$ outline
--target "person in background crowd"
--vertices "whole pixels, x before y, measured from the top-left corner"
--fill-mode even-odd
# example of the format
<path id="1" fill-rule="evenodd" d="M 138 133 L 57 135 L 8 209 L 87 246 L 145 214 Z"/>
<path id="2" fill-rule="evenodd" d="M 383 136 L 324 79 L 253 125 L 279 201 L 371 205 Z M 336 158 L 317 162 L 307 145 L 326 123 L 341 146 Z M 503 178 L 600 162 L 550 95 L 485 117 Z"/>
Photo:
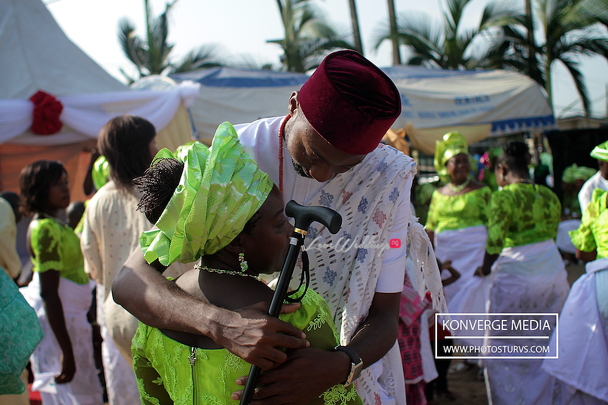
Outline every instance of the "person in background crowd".
<path id="1" fill-rule="evenodd" d="M 502 189 L 492 194 L 489 210 L 488 236 L 483 264 L 474 273 L 482 278 L 491 274 L 488 314 L 506 314 L 491 317 L 495 320 L 510 319 L 508 314 L 542 313 L 553 314 L 560 312 L 569 290 L 567 276 L 561 256 L 554 242 L 561 213 L 561 205 L 556 195 L 547 187 L 535 184 L 530 180 L 527 161 L 528 147 L 524 142 L 508 142 L 497 162 L 496 175 L 498 184 Z M 538 405 L 551 404 L 552 377 L 541 369 L 542 359 L 511 359 L 505 356 L 505 359 L 485 359 L 486 386 L 490 403 L 495 405 L 525 403 Z M 537 340 L 525 340 L 501 339 L 510 331 L 496 330 L 487 330 L 484 345 L 510 347 L 517 345 L 520 353 L 526 350 L 521 346 L 527 346 L 527 353 L 533 353 L 530 346 L 539 344 Z M 511 331 L 518 336 L 547 336 L 552 332 L 544 330 Z M 556 321 L 554 316 L 539 316 L 531 319 L 549 322 L 552 331 Z M 505 349 L 500 355 L 509 356 L 510 351 Z"/>
<path id="2" fill-rule="evenodd" d="M 85 270 L 98 283 L 97 294 L 97 317 L 103 338 L 102 353 L 108 398 L 110 405 L 132 404 L 139 402 L 139 394 L 133 369 L 130 348 L 137 326 L 137 320 L 112 301 L 110 289 L 112 281 L 134 248 L 138 246 L 141 233 L 150 229 L 152 225 L 142 213 L 137 212 L 139 194 L 134 190 L 133 179 L 142 175 L 149 166 L 157 150 L 155 143 L 156 132 L 154 126 L 144 118 L 128 115 L 115 117 L 103 126 L 98 138 L 98 146 L 108 165 L 109 171 L 109 181 L 99 189 L 87 205 L 81 239 L 81 245 L 85 260 Z"/>
<path id="3" fill-rule="evenodd" d="M 603 405 L 608 403 L 608 387 L 606 383 L 608 376 L 608 211 L 607 202 L 608 192 L 597 188 L 592 195 L 592 200 L 583 214 L 581 226 L 570 234 L 577 251 L 577 257 L 586 262 L 586 273 L 574 283 L 562 310 L 559 320 L 559 330 L 552 337 L 551 344 L 555 349 L 559 333 L 559 350 L 557 359 L 545 359 L 542 368 L 557 379 L 553 391 L 553 405 Z"/>
<path id="4" fill-rule="evenodd" d="M 565 169 L 562 176 L 563 201 L 562 220 L 558 227 L 558 232 L 556 240 L 556 244 L 563 256 L 565 264 L 576 263 L 577 260 L 575 256 L 576 250 L 570 238 L 569 232 L 578 229 L 581 223 L 581 213 L 578 195 L 584 183 L 597 172 L 594 168 L 580 167 L 574 164 Z"/>
<path id="5" fill-rule="evenodd" d="M 271 397 L 278 403 L 305 403 L 336 384 L 357 380 L 358 392 L 365 404 L 404 404 L 405 398 L 402 370 L 397 343 L 399 301 L 405 267 L 405 246 L 408 236 L 416 240 L 421 249 L 411 253 L 423 256 L 425 284 L 432 292 L 434 306 L 439 307 L 444 302 L 436 262 L 425 258 L 433 253 L 427 249 L 427 239 L 420 225 L 411 220 L 409 191 L 417 168 L 412 159 L 392 148 L 378 143 L 401 112 L 400 95 L 394 84 L 384 73 L 355 51 L 338 51 L 328 55 L 299 91 L 292 93 L 288 103 L 288 116 L 264 119 L 234 127 L 247 152 L 280 188 L 286 201 L 293 200 L 306 205 L 323 205 L 338 211 L 344 218 L 340 235 L 332 235 L 316 223 L 308 229 L 306 243 L 336 244 L 340 237 L 360 244 L 366 235 L 376 235 L 381 244 L 393 239 L 402 242 L 399 248 L 384 250 L 372 247 L 339 251 L 335 249 L 319 249 L 310 254 L 311 284 L 328 303 L 340 337 L 340 343 L 357 353 L 351 357 L 340 351 L 326 352 L 306 348 L 302 333 L 291 325 L 265 315 L 266 309 L 260 306 L 238 311 L 221 309 L 186 295 L 145 262 L 140 250 L 133 253 L 113 283 L 114 298 L 147 325 L 208 336 L 239 357 L 268 371 L 261 374 L 256 397 L 260 399 Z M 282 347 L 296 349 L 284 354 Z"/>
<path id="6" fill-rule="evenodd" d="M 0 267 L 0 330 L 1 334 L 0 345 L 0 405 L 30 405 L 29 392 L 26 388 L 29 374 L 26 368 L 30 357 L 43 336 L 35 311 L 26 301 L 19 291 L 17 286 L 4 270 Z"/>
<path id="7" fill-rule="evenodd" d="M 426 225 L 426 229 L 430 239 L 435 241 L 435 254 L 440 261 L 450 261 L 454 267 L 460 270 L 461 276 L 458 280 L 444 287 L 449 312 L 484 312 L 485 307 L 482 299 L 476 307 L 471 305 L 475 300 L 470 296 L 482 293 L 482 289 L 477 286 L 468 286 L 469 280 L 479 284 L 479 279 L 473 280 L 473 274 L 476 268 L 482 264 L 484 255 L 487 235 L 487 218 L 486 207 L 490 200 L 491 191 L 489 187 L 474 180 L 471 175 L 468 145 L 464 137 L 459 132 L 451 132 L 443 136 L 443 141 L 437 141 L 435 151 L 435 167 L 439 175 L 447 184 L 433 192 Z"/>
<path id="8" fill-rule="evenodd" d="M 593 192 L 597 187 L 604 190 L 608 190 L 608 141 L 607 141 L 595 147 L 590 154 L 594 158 L 598 160 L 599 171 L 583 184 L 578 196 L 581 210 L 583 214 L 587 206 L 590 203 Z"/>
<path id="9" fill-rule="evenodd" d="M 95 191 L 99 190 L 108 182 L 110 174 L 110 168 L 107 160 L 99 151 L 99 147 L 91 149 L 91 156 L 83 185 L 83 192 L 88 196 Z"/>
<path id="10" fill-rule="evenodd" d="M 432 182 L 427 182 L 423 184 L 416 184 L 414 201 L 415 213 L 418 218 L 421 225 L 425 225 L 428 217 L 428 213 L 432 196 L 435 190 L 439 189 L 443 184 L 439 181 Z"/>
<path id="11" fill-rule="evenodd" d="M 495 170 L 496 161 L 498 157 L 502 152 L 502 147 L 492 147 L 484 154 L 485 158 L 481 157 L 486 168 L 483 172 L 483 176 L 481 182 L 487 185 L 491 190 L 493 192 L 498 190 L 498 186 L 496 181 Z"/>
<path id="12" fill-rule="evenodd" d="M 19 195 L 13 192 L 2 192 L 0 195 L 0 265 L 7 273 L 11 279 L 18 280 L 22 268 L 21 261 L 16 248 L 17 224 L 21 219 L 22 216 L 19 207 Z"/>
<path id="13" fill-rule="evenodd" d="M 452 335 L 449 330 L 441 327 L 441 317 L 436 320 L 433 312 L 433 317 L 430 321 L 429 334 L 433 352 L 433 358 L 436 349 L 437 356 L 442 358 L 434 358 L 434 363 L 437 373 L 437 377 L 429 382 L 425 388 L 425 397 L 428 403 L 434 403 L 435 394 L 439 398 L 451 400 L 455 400 L 456 396 L 453 392 L 449 390 L 447 374 L 450 368 L 452 352 L 449 349 L 454 346 L 452 340 L 447 337 Z M 445 263 L 438 262 L 439 269 L 446 270 L 450 273 L 450 277 L 442 279 L 443 286 L 450 285 L 460 277 L 460 273 L 453 268 L 450 261 L 443 262 Z"/>
<path id="14" fill-rule="evenodd" d="M 36 382 L 47 388 L 40 390 L 43 404 L 66 404 L 99 405 L 103 404 L 101 387 L 96 371 L 93 352 L 93 332 L 86 316 L 92 302 L 92 291 L 96 283 L 89 279 L 84 270 L 84 263 L 78 237 L 70 226 L 58 219 L 58 213 L 70 204 L 70 192 L 66 170 L 60 162 L 43 160 L 30 164 L 23 169 L 20 176 L 20 189 L 23 213 L 35 215 L 28 229 L 27 246 L 33 265 L 34 276 L 30 284 L 22 289 L 23 296 L 36 311 L 44 336 L 31 358 L 32 369 Z M 47 389 L 54 382 L 55 390 Z"/>
<path id="15" fill-rule="evenodd" d="M 66 210 L 67 219 L 68 221 L 68 225 L 73 228 L 76 233 L 79 234 L 82 232 L 78 229 L 84 214 L 85 210 L 85 203 L 81 201 L 75 201 L 70 203 L 70 204 Z"/>

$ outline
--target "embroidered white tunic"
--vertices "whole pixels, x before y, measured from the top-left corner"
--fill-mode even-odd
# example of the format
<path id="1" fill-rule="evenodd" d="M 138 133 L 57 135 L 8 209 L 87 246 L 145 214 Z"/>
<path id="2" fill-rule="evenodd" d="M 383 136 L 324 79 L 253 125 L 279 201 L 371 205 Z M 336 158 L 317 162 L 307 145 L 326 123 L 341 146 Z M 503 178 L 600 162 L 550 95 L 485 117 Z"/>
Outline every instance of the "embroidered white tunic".
<path id="1" fill-rule="evenodd" d="M 355 168 L 343 173 L 324 183 L 298 176 L 293 168 L 289 154 L 283 142 L 283 195 L 286 202 L 292 199 L 301 204 L 327 206 L 339 212 L 343 219 L 343 227 L 337 235 L 332 235 L 318 223 L 313 223 L 308 230 L 305 243 L 309 250 L 311 277 L 311 287 L 327 301 L 340 335 L 341 344 L 347 344 L 361 321 L 367 316 L 375 293 L 401 293 L 405 267 L 405 249 L 410 221 L 410 190 L 417 166 L 411 158 L 390 147 L 382 145 L 372 152 Z M 396 344 L 381 361 L 363 371 L 356 383 L 359 394 L 367 404 L 405 404 L 403 375 L 398 349 Z M 248 152 L 275 183 L 279 185 L 279 130 L 283 117 L 277 117 L 235 126 L 241 141 Z M 388 248 L 391 240 L 400 241 L 400 248 Z M 330 243 L 343 248 L 328 249 L 326 245 Z M 293 279 L 299 279 L 298 267 Z"/>

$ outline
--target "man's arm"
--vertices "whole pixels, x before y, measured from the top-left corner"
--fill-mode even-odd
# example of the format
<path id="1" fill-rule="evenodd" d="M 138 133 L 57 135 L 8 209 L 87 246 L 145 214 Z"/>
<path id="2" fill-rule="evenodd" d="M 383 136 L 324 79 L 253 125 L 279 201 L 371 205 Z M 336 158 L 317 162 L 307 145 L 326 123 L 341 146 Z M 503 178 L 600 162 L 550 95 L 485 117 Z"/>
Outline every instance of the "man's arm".
<path id="1" fill-rule="evenodd" d="M 265 386 L 257 388 L 253 398 L 252 405 L 304 404 L 317 397 L 332 386 L 346 382 L 350 370 L 351 360 L 345 353 L 340 351 L 328 352 L 313 348 L 289 351 L 288 361 L 275 369 L 261 374 L 257 384 Z M 348 346 L 354 350 L 362 359 L 364 368 L 368 367 L 382 358 L 395 343 L 398 333 L 398 320 L 400 297 L 400 293 L 375 293 L 368 317 L 362 322 Z M 231 398 L 238 400 L 243 392 L 239 392 Z M 244 385 L 247 377 L 243 377 L 237 382 Z"/>
<path id="2" fill-rule="evenodd" d="M 115 301 L 141 321 L 149 326 L 207 336 L 247 362 L 257 365 L 265 371 L 285 361 L 288 356 L 278 346 L 295 349 L 307 347 L 308 343 L 303 332 L 289 324 L 267 315 L 267 306 L 260 303 L 237 311 L 231 311 L 217 307 L 188 295 L 146 262 L 140 249 L 136 248 L 112 283 L 112 291 Z M 289 311 L 297 309 L 297 305 Z"/>

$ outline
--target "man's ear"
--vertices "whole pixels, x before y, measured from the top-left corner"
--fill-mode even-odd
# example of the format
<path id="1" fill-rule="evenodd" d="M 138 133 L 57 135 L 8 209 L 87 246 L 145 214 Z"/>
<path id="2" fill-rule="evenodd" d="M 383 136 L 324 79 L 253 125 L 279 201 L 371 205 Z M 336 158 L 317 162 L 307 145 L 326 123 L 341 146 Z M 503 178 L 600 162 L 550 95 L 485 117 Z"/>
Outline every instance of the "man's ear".
<path id="1" fill-rule="evenodd" d="M 292 119 L 296 114 L 299 109 L 298 95 L 298 91 L 293 91 L 289 99 L 288 105 L 289 115 L 290 115 Z"/>

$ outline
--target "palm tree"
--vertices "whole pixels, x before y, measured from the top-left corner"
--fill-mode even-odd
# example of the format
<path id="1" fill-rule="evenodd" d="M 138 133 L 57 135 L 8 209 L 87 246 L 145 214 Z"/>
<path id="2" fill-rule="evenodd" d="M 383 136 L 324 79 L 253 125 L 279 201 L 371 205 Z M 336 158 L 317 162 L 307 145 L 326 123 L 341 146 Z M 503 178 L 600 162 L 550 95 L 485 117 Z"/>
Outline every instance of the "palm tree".
<path id="1" fill-rule="evenodd" d="M 394 0 L 388 0 L 389 23 L 392 47 L 393 65 L 397 65 L 401 64 L 401 58 L 400 53 L 398 33 L 397 26 L 397 22 L 395 10 Z"/>
<path id="2" fill-rule="evenodd" d="M 513 6 L 513 2 L 490 3 L 484 8 L 481 20 L 477 28 L 465 30 L 460 25 L 464 10 L 471 0 L 447 0 L 447 11 L 443 13 L 442 25 L 435 24 L 427 14 L 408 12 L 400 14 L 398 18 L 398 37 L 401 45 L 405 45 L 413 54 L 406 63 L 416 65 L 423 65 L 429 67 L 455 69 L 469 69 L 476 68 L 480 63 L 479 59 L 474 57 L 471 44 L 477 38 L 488 32 L 493 28 L 517 22 L 520 15 L 519 11 Z M 389 26 L 384 22 L 379 24 L 374 35 L 376 40 L 376 50 L 382 42 L 392 38 Z"/>
<path id="3" fill-rule="evenodd" d="M 356 50 L 363 55 L 363 50 L 360 32 L 359 22 L 358 19 L 356 5 L 356 0 L 349 0 L 349 6 L 351 17 L 351 23 L 353 30 L 353 35 L 355 50 Z"/>
<path id="4" fill-rule="evenodd" d="M 199 48 L 188 53 L 182 60 L 175 63 L 171 61 L 170 54 L 174 45 L 167 41 L 169 32 L 168 13 L 178 0 L 167 3 L 164 11 L 158 18 L 153 18 L 151 8 L 148 0 L 144 0 L 145 7 L 146 37 L 141 39 L 136 33 L 134 25 L 128 18 L 124 18 L 119 21 L 119 41 L 126 56 L 137 68 L 140 77 L 134 79 L 125 73 L 123 69 L 119 69 L 130 83 L 140 78 L 150 75 L 170 74 L 193 70 L 200 68 L 217 66 L 221 66 L 221 49 L 216 45 L 204 45 Z"/>
<path id="5" fill-rule="evenodd" d="M 304 72 L 317 67 L 328 52 L 335 49 L 353 49 L 352 45 L 345 40 L 346 36 L 338 32 L 330 23 L 326 21 L 323 15 L 310 0 L 276 0 L 284 27 L 285 33 L 284 39 L 266 41 L 278 45 L 283 49 L 282 62 L 285 71 Z"/>
<path id="6" fill-rule="evenodd" d="M 507 26 L 502 28 L 502 36 L 496 40 L 486 57 L 488 67 L 516 70 L 530 76 L 545 88 L 550 102 L 552 101 L 552 80 L 551 69 L 555 61 L 560 61 L 570 73 L 582 102 L 585 114 L 589 114 L 590 101 L 577 58 L 582 55 L 589 56 L 598 55 L 608 58 L 608 41 L 604 29 L 608 24 L 608 3 L 604 0 L 537 0 L 535 7 L 537 18 L 527 17 L 517 24 Z M 540 25 L 540 34 L 535 35 L 536 42 L 531 43 L 529 31 L 534 28 L 533 21 Z M 534 55 L 530 55 L 529 49 L 533 50 Z"/>

